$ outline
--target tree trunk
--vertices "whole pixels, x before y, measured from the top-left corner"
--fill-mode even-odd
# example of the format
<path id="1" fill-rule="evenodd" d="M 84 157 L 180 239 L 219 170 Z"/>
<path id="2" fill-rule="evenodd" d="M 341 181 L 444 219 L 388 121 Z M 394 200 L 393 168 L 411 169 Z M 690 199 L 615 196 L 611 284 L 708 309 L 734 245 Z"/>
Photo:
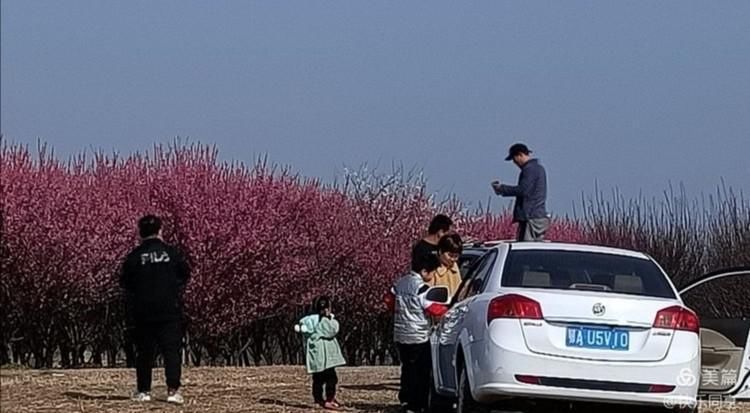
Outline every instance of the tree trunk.
<path id="1" fill-rule="evenodd" d="M 66 344 L 64 343 L 60 345 L 60 354 L 61 364 L 62 368 L 63 368 L 67 369 L 71 367 L 71 360 L 70 347 Z"/>
<path id="2" fill-rule="evenodd" d="M 135 364 L 136 359 L 135 354 L 135 349 L 131 341 L 126 340 L 123 346 L 124 351 L 126 360 L 126 368 L 135 368 Z"/>
<path id="3" fill-rule="evenodd" d="M 202 348 L 198 346 L 193 343 L 192 345 L 191 343 L 191 350 L 193 365 L 196 367 L 200 367 L 202 362 Z"/>
<path id="4" fill-rule="evenodd" d="M 92 363 L 97 367 L 102 367 L 103 365 L 102 352 L 98 349 L 94 349 L 92 355 Z"/>
<path id="5" fill-rule="evenodd" d="M 75 365 L 79 367 L 84 367 L 86 362 L 85 357 L 85 347 L 81 346 L 77 348 L 76 354 L 76 358 Z"/>
<path id="6" fill-rule="evenodd" d="M 54 347 L 48 347 L 45 349 L 44 360 L 44 364 L 45 368 L 52 368 L 53 366 L 54 355 L 55 351 Z"/>
<path id="7" fill-rule="evenodd" d="M 34 357 L 34 368 L 36 369 L 40 369 L 44 368 L 44 353 L 43 349 L 38 348 L 33 351 Z"/>
<path id="8" fill-rule="evenodd" d="M 0 365 L 4 365 L 9 364 L 10 360 L 9 352 L 9 348 L 7 344 L 3 343 L 0 347 Z"/>
<path id="9" fill-rule="evenodd" d="M 257 350 L 257 347 L 256 349 L 252 354 L 253 361 L 255 366 L 257 367 L 261 365 L 262 357 L 262 356 L 261 352 Z"/>
<path id="10" fill-rule="evenodd" d="M 107 367 L 112 368 L 116 367 L 117 361 L 117 353 L 116 349 L 112 348 L 110 348 L 107 352 Z"/>

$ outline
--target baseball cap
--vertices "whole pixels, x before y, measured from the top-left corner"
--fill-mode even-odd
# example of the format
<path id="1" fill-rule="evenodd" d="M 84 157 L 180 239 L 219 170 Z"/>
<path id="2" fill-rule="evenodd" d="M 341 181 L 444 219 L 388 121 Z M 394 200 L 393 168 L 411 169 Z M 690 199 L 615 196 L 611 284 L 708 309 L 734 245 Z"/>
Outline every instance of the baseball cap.
<path id="1" fill-rule="evenodd" d="M 532 153 L 526 145 L 521 143 L 518 143 L 514 144 L 509 148 L 508 155 L 505 159 L 506 161 L 510 161 L 515 155 L 523 153 L 524 154 L 528 154 Z"/>

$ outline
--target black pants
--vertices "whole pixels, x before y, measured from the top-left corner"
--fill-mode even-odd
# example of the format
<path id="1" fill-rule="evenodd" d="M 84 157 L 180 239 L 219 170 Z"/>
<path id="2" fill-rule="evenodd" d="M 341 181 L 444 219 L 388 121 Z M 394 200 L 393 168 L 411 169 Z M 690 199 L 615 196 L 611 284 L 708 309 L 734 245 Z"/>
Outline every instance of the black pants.
<path id="1" fill-rule="evenodd" d="M 316 403 L 320 404 L 326 401 L 330 401 L 334 400 L 336 393 L 336 386 L 338 382 L 338 378 L 334 367 L 321 372 L 313 373 L 313 398 Z M 325 387 L 325 400 L 323 397 Z"/>
<path id="2" fill-rule="evenodd" d="M 431 352 L 429 342 L 418 344 L 405 344 L 397 343 L 401 365 L 401 372 L 399 398 L 400 402 L 406 404 L 409 408 L 416 409 L 422 409 L 427 407 L 429 393 L 431 362 Z"/>
<path id="3" fill-rule="evenodd" d="M 181 361 L 180 352 L 183 332 L 181 321 L 160 323 L 145 323 L 136 325 L 135 330 L 137 385 L 138 392 L 150 392 L 152 382 L 152 372 L 155 356 L 156 347 L 158 346 L 164 359 L 165 371 L 167 387 L 172 390 L 179 390 L 181 375 Z"/>

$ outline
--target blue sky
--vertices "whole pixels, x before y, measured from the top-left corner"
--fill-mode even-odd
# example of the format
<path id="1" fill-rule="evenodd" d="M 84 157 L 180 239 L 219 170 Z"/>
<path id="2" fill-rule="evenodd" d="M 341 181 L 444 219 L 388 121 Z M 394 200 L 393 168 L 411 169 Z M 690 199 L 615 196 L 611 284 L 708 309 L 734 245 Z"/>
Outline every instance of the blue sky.
<path id="1" fill-rule="evenodd" d="M 423 169 L 432 190 L 442 194 L 453 192 L 472 205 L 489 200 L 491 180 L 516 181 L 517 168 L 501 160 L 511 142 L 526 141 L 548 168 L 551 211 L 567 214 L 584 192 L 591 195 L 596 182 L 605 192 L 617 186 L 625 195 L 659 196 L 669 185 L 683 183 L 690 194 L 712 193 L 722 179 L 737 190 L 750 190 L 750 1 L 514 2 L 430 2 L 112 1 L 1 1 L 1 131 L 8 141 L 35 144 L 38 138 L 52 144 L 61 157 L 92 148 L 128 153 L 179 137 L 217 145 L 224 159 L 251 161 L 264 153 L 274 162 L 290 165 L 302 174 L 329 180 L 345 165 L 376 164 L 387 170 L 393 162 Z"/>

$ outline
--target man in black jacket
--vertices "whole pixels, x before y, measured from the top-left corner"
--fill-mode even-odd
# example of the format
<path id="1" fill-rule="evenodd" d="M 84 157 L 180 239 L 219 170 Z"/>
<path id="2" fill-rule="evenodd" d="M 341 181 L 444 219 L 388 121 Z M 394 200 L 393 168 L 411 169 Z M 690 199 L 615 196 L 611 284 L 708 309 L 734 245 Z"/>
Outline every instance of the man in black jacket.
<path id="1" fill-rule="evenodd" d="M 428 255 L 437 255 L 438 245 L 440 239 L 450 231 L 454 223 L 449 217 L 443 214 L 437 214 L 431 221 L 428 228 L 428 234 L 413 245 L 411 257 L 411 269 L 418 272 L 422 267 L 422 262 Z"/>
<path id="2" fill-rule="evenodd" d="M 137 389 L 133 399 L 139 401 L 151 401 L 152 368 L 157 344 L 163 354 L 168 392 L 167 402 L 181 404 L 185 401 L 179 392 L 181 373 L 182 312 L 181 294 L 190 278 L 190 269 L 184 256 L 178 249 L 165 243 L 161 235 L 161 221 L 157 216 L 149 215 L 140 219 L 138 225 L 142 243 L 128 254 L 123 264 L 119 282 L 126 292 L 129 311 L 135 326 Z"/>
<path id="3" fill-rule="evenodd" d="M 517 143 L 510 147 L 506 161 L 513 161 L 521 170 L 517 186 L 501 184 L 498 180 L 492 183 L 492 187 L 497 195 L 516 198 L 513 213 L 513 220 L 518 224 L 517 241 L 543 241 L 550 224 L 550 220 L 546 209 L 547 187 L 546 169 L 535 159 L 530 158 L 531 152 L 525 144 Z"/>

